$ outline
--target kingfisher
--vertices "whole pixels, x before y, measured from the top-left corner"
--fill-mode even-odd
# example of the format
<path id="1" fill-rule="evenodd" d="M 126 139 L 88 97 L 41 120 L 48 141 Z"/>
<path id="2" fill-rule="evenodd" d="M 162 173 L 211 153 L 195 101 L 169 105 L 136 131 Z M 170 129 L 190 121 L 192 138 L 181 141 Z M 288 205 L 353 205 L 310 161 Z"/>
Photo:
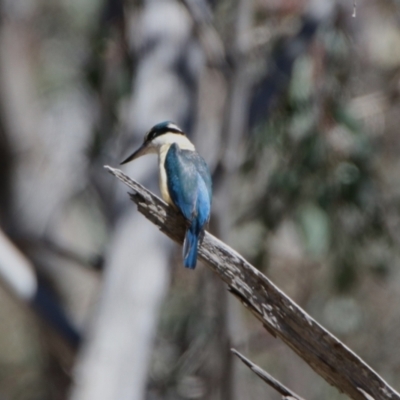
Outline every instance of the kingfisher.
<path id="1" fill-rule="evenodd" d="M 147 154 L 157 154 L 158 158 L 160 191 L 163 199 L 182 214 L 188 223 L 183 246 L 183 263 L 185 267 L 192 269 L 196 268 L 198 244 L 204 235 L 204 231 L 210 217 L 212 194 L 212 185 L 211 176 L 207 165 L 203 158 L 197 153 L 194 146 L 180 127 L 170 121 L 166 121 L 156 124 L 146 134 L 142 145 L 120 164 L 125 164 Z"/>

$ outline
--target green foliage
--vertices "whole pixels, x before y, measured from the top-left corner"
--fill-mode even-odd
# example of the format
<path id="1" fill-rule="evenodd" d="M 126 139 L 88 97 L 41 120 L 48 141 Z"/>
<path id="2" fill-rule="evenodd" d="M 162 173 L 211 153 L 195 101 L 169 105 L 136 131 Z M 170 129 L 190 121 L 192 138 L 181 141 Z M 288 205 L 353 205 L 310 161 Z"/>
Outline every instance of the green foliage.
<path id="1" fill-rule="evenodd" d="M 330 240 L 330 222 L 327 213 L 320 207 L 314 204 L 301 204 L 298 210 L 298 223 L 302 229 L 305 245 L 310 254 L 316 257 L 325 256 L 329 248 Z"/>
<path id="2" fill-rule="evenodd" d="M 265 189 L 257 200 L 255 209 L 250 218 L 262 220 L 263 224 L 270 229 L 275 230 L 283 220 L 289 218 L 294 221 L 303 240 L 303 246 L 311 260 L 328 261 L 332 265 L 335 287 L 340 290 L 348 290 L 356 283 L 358 274 L 367 271 L 385 271 L 379 276 L 385 276 L 387 269 L 381 258 L 368 266 L 363 256 L 368 246 L 378 238 L 386 244 L 385 251 L 392 252 L 389 235 L 383 222 L 383 215 L 379 207 L 380 197 L 372 143 L 349 109 L 346 89 L 350 67 L 348 59 L 348 44 L 339 30 L 320 33 L 314 47 L 319 51 L 311 51 L 296 59 L 287 92 L 266 120 L 254 129 L 243 171 L 247 179 L 249 175 L 254 177 L 256 186 L 261 185 Z M 265 158 L 266 150 L 278 161 L 273 164 Z M 260 169 L 267 169 L 269 173 L 261 175 Z M 265 181 L 255 180 L 259 176 L 267 177 Z M 260 255 L 265 250 L 260 247 Z"/>

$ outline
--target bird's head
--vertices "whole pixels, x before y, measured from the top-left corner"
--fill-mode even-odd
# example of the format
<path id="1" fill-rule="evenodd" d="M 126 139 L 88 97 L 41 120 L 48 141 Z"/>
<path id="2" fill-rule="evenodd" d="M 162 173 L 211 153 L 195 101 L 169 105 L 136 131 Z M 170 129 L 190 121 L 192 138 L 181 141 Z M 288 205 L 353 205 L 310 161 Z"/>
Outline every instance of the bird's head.
<path id="1" fill-rule="evenodd" d="M 163 146 L 169 146 L 174 143 L 178 144 L 180 148 L 194 150 L 194 147 L 185 134 L 174 122 L 166 121 L 154 125 L 146 134 L 142 145 L 133 153 L 121 163 L 121 165 L 134 160 L 146 154 L 158 153 Z"/>

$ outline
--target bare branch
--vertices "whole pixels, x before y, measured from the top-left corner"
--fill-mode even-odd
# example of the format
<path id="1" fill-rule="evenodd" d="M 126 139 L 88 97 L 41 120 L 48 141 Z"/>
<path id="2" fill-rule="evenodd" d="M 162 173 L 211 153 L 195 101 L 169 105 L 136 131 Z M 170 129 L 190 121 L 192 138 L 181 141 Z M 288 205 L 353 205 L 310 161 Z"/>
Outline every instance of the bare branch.
<path id="1" fill-rule="evenodd" d="M 259 271 L 250 264 L 234 250 L 210 234 L 206 232 L 203 242 L 199 249 L 199 257 L 209 267 L 226 283 L 228 287 L 251 312 L 259 319 L 268 330 L 281 339 L 301 357 L 320 375 L 328 382 L 354 399 L 361 400 L 372 398 L 376 400 L 400 400 L 400 395 L 390 386 L 358 356 L 318 323 L 281 291 Z M 105 168 L 123 182 L 132 190 L 131 197 L 138 207 L 139 211 L 155 224 L 170 238 L 181 244 L 184 236 L 185 224 L 183 217 L 164 202 L 141 185 L 128 177 L 119 170 L 107 166 Z"/>
<path id="2" fill-rule="evenodd" d="M 233 354 L 234 354 L 246 365 L 257 375 L 269 385 L 282 395 L 286 399 L 305 400 L 299 396 L 274 378 L 261 368 L 252 362 L 235 349 L 232 348 L 231 350 Z"/>

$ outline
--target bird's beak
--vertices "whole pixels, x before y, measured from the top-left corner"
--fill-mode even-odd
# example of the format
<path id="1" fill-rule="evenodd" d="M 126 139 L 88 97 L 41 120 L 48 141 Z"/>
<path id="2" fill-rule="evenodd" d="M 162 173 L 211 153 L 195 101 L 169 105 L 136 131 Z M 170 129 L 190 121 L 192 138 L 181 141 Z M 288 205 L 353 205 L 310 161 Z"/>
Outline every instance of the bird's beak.
<path id="1" fill-rule="evenodd" d="M 143 143 L 141 147 L 140 147 L 133 153 L 130 156 L 120 163 L 120 165 L 126 164 L 127 163 L 144 155 L 147 154 L 148 150 L 149 150 L 147 144 L 148 143 Z"/>

